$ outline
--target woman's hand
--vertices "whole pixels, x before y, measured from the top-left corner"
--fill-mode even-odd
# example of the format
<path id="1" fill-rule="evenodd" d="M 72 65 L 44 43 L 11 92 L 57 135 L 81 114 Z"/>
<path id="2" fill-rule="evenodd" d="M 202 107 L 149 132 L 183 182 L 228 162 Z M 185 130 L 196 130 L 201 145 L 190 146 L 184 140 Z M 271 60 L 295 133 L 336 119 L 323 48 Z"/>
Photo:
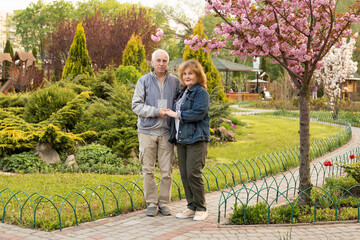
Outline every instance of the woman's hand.
<path id="1" fill-rule="evenodd" d="M 178 113 L 173 111 L 170 109 L 164 109 L 165 113 L 165 115 L 170 116 L 168 117 L 178 118 Z"/>

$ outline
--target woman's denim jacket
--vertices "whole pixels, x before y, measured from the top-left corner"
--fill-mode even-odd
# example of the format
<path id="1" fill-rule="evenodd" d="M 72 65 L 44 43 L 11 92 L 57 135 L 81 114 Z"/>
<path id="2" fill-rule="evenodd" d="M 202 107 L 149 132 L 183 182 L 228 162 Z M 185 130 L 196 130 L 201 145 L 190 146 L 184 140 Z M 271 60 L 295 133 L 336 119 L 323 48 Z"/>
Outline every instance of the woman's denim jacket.
<path id="1" fill-rule="evenodd" d="M 176 139 L 176 133 L 175 122 L 173 118 L 171 120 L 171 126 L 170 137 L 169 142 L 174 143 L 192 143 L 203 140 L 209 142 L 210 137 L 209 124 L 209 106 L 210 100 L 209 95 L 206 89 L 202 87 L 198 84 L 196 84 L 189 88 L 187 95 L 183 101 L 180 108 L 181 113 L 179 117 L 180 122 L 179 126 L 178 139 Z M 185 91 L 187 87 L 184 87 L 180 92 L 173 105 L 173 110 L 175 111 L 176 102 L 181 98 Z"/>

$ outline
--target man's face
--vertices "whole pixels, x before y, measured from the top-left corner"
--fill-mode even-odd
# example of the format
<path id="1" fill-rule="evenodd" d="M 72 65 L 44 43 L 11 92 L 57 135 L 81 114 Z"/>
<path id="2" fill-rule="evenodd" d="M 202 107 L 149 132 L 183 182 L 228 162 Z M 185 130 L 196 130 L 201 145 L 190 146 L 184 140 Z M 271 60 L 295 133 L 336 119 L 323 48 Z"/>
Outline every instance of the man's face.
<path id="1" fill-rule="evenodd" d="M 153 64 L 155 74 L 159 75 L 163 75 L 166 72 L 169 62 L 168 58 L 166 54 L 162 52 L 159 52 L 155 54 L 155 58 L 156 59 L 152 60 L 152 66 Z"/>

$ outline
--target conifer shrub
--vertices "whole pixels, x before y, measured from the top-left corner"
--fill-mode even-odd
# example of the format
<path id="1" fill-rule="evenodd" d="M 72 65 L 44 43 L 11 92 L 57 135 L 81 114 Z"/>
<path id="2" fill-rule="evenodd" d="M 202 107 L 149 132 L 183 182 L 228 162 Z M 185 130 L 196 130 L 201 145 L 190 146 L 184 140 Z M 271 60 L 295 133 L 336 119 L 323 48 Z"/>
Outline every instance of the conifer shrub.
<path id="1" fill-rule="evenodd" d="M 47 119 L 53 114 L 65 106 L 69 101 L 73 100 L 76 96 L 75 92 L 71 89 L 65 88 L 60 87 L 55 85 L 48 88 L 42 89 L 35 92 L 31 94 L 25 107 L 24 119 L 30 123 L 38 123 Z"/>
<path id="2" fill-rule="evenodd" d="M 218 91 L 221 87 L 217 87 L 210 92 L 210 106 L 209 110 L 210 122 L 210 126 L 214 128 L 218 127 L 220 123 L 220 118 L 229 118 L 231 114 L 229 106 L 230 104 L 229 102 L 225 103 L 219 100 L 218 97 L 219 96 Z"/>
<path id="3" fill-rule="evenodd" d="M 138 80 L 142 75 L 134 66 L 127 66 L 121 65 L 116 69 L 115 76 L 116 74 L 116 79 L 119 83 L 126 84 L 131 84 L 135 85 Z"/>
<path id="4" fill-rule="evenodd" d="M 72 77 L 76 77 L 78 75 L 82 74 L 86 74 L 92 76 L 94 75 L 93 70 L 91 66 L 91 60 L 88 54 L 88 51 L 86 45 L 86 39 L 84 29 L 82 26 L 82 23 L 79 23 L 76 30 L 73 42 L 70 47 L 69 54 L 62 73 L 62 78 L 66 78 L 67 76 L 72 75 Z"/>
<path id="5" fill-rule="evenodd" d="M 221 101 L 225 101 L 225 96 L 224 89 L 221 82 L 221 77 L 219 72 L 216 68 L 209 53 L 206 53 L 201 47 L 196 51 L 192 50 L 188 45 L 186 45 L 184 51 L 183 57 L 184 61 L 188 60 L 193 59 L 197 60 L 202 66 L 206 75 L 207 79 L 207 85 L 209 94 L 216 88 L 218 88 L 216 98 Z M 202 38 L 208 38 L 204 32 L 204 27 L 201 21 L 195 26 L 194 30 L 193 35 L 197 35 Z"/>
<path id="6" fill-rule="evenodd" d="M 93 94 L 99 98 L 105 99 L 109 99 L 111 95 L 113 92 L 113 85 L 115 84 L 116 80 L 115 71 L 111 68 L 106 68 L 108 69 L 101 70 L 97 76 L 97 78 L 96 83 L 92 86 L 92 90 Z"/>
<path id="7" fill-rule="evenodd" d="M 149 72 L 150 69 L 147 60 L 146 62 L 146 57 L 145 48 L 140 37 L 141 36 L 135 35 L 133 34 L 127 44 L 123 52 L 122 59 L 122 65 L 127 66 L 133 66 L 138 69 L 144 73 Z"/>
<path id="8" fill-rule="evenodd" d="M 100 143 L 105 145 L 111 148 L 119 157 L 123 158 L 127 158 L 131 157 L 131 153 L 133 149 L 137 149 L 139 145 L 138 141 L 138 137 L 137 130 L 131 127 L 124 127 L 120 128 L 114 128 L 100 133 L 101 137 L 100 139 Z"/>
<path id="9" fill-rule="evenodd" d="M 76 122 L 78 122 L 82 113 L 82 107 L 86 104 L 90 97 L 90 92 L 83 92 L 70 101 L 62 108 L 53 114 L 47 119 L 38 123 L 29 123 L 19 116 L 11 112 L 0 109 L 0 156 L 5 156 L 34 149 L 37 143 L 51 143 L 52 147 L 59 151 L 72 149 L 77 143 L 85 143 L 86 140 L 92 139 L 96 136 L 96 132 L 92 131 L 84 131 L 78 134 L 74 133 L 70 131 Z"/>
<path id="10" fill-rule="evenodd" d="M 1 108 L 18 107 L 25 107 L 25 105 L 27 102 L 30 95 L 27 93 L 17 93 L 15 94 L 10 94 L 4 95 L 6 94 L 0 94 L 0 106 Z"/>

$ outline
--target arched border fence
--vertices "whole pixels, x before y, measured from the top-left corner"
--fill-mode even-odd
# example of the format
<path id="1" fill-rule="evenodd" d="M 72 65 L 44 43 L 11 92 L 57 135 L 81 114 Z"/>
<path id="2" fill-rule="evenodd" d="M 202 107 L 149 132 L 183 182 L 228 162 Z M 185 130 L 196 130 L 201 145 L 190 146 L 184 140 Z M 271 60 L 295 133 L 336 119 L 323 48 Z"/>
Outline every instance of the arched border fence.
<path id="1" fill-rule="evenodd" d="M 253 180 L 246 181 L 240 186 L 225 186 L 221 193 L 218 208 L 218 224 L 221 220 L 221 210 L 224 214 L 223 217 L 226 218 L 228 202 L 233 201 L 238 206 L 243 207 L 244 215 L 243 221 L 246 222 L 246 216 L 247 208 L 257 203 L 261 202 L 265 203 L 268 214 L 266 223 L 270 223 L 270 218 L 271 208 L 280 204 L 289 204 L 291 211 L 289 223 L 294 223 L 294 208 L 296 207 L 297 201 L 301 195 L 306 195 L 313 209 L 313 222 L 317 222 L 317 210 L 321 208 L 321 203 L 325 198 L 334 205 L 335 220 L 338 220 L 338 215 L 341 204 L 341 200 L 346 196 L 351 198 L 356 203 L 357 213 L 357 221 L 360 221 L 360 201 L 357 199 L 352 190 L 356 188 L 360 189 L 360 185 L 355 185 L 347 189 L 340 186 L 335 186 L 330 189 L 320 187 L 324 184 L 327 177 L 338 177 L 344 175 L 344 171 L 341 165 L 354 163 L 358 160 L 348 157 L 351 155 L 360 156 L 360 146 L 345 153 L 330 159 L 332 166 L 325 166 L 322 160 L 311 165 L 310 172 L 313 186 L 308 189 L 316 188 L 319 193 L 318 197 L 314 199 L 307 195 L 307 190 L 299 190 L 299 178 L 298 169 L 293 170 L 286 172 L 282 172 L 274 176 L 270 175 Z M 337 190 L 341 190 L 341 195 L 332 195 L 331 193 Z"/>
<path id="2" fill-rule="evenodd" d="M 241 182 L 241 187 L 237 184 L 233 185 L 226 185 L 221 192 L 218 208 L 218 222 L 220 225 L 221 219 L 221 209 L 226 219 L 227 209 L 230 200 L 233 200 L 237 210 L 243 211 L 242 220 L 246 225 L 248 208 L 258 203 L 264 203 L 267 214 L 266 224 L 271 223 L 271 211 L 273 207 L 286 204 L 290 205 L 290 216 L 287 222 L 294 223 L 294 211 L 297 205 L 297 201 L 301 195 L 306 195 L 312 207 L 313 215 L 313 222 L 317 222 L 317 212 L 321 207 L 321 202 L 325 199 L 333 204 L 334 212 L 335 216 L 334 220 L 339 220 L 338 217 L 341 202 L 346 196 L 352 198 L 355 203 L 357 210 L 357 221 L 360 221 L 360 202 L 354 195 L 352 191 L 360 187 L 360 185 L 355 185 L 348 189 L 337 186 L 330 189 L 325 189 L 321 187 L 325 182 L 325 179 L 330 176 L 337 177 L 344 175 L 344 171 L 340 165 L 354 163 L 357 159 L 350 159 L 350 155 L 360 156 L 360 146 L 329 160 L 332 162 L 332 166 L 325 166 L 323 161 L 315 163 L 311 165 L 311 181 L 313 185 L 309 189 L 316 189 L 320 193 L 317 199 L 313 199 L 306 193 L 308 189 L 303 191 L 299 189 L 299 178 L 298 169 L 293 170 L 286 172 L 281 172 L 276 175 L 271 174 Z M 354 118 L 337 119 L 333 119 L 330 113 L 320 112 L 311 112 L 310 117 L 314 122 L 314 120 L 336 124 L 344 125 L 351 137 L 351 128 L 349 120 L 359 126 L 359 121 Z M 332 136 L 323 141 L 319 142 L 316 141 L 311 143 L 311 155 L 321 156 L 325 147 L 330 143 L 336 144 L 339 138 L 335 138 Z M 280 117 L 295 118 L 299 118 L 299 112 L 291 112 L 280 110 L 280 111 L 256 113 L 260 115 L 271 115 Z M 342 190 L 340 195 L 332 195 L 331 193 L 337 190 Z"/>

